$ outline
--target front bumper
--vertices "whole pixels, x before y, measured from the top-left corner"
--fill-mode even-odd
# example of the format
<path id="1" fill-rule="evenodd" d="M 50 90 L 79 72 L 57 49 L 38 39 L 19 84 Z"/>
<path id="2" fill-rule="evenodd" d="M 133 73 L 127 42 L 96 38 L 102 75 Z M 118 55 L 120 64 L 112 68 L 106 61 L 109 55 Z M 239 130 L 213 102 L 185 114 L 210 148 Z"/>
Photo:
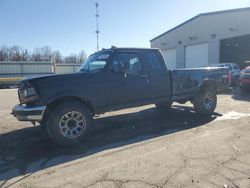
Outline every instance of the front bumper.
<path id="1" fill-rule="evenodd" d="M 42 121 L 44 112 L 46 108 L 46 106 L 38 106 L 34 107 L 23 105 L 16 105 L 12 110 L 12 114 L 20 121 Z"/>

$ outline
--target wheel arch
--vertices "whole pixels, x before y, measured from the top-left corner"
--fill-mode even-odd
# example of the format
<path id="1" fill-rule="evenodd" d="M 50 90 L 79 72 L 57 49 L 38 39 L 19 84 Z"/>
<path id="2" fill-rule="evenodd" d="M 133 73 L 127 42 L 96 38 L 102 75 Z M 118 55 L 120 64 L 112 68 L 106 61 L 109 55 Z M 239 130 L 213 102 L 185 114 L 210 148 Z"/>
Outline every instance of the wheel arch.
<path id="1" fill-rule="evenodd" d="M 205 81 L 204 79 L 202 83 L 201 83 L 199 91 L 201 91 L 203 88 L 208 87 L 213 88 L 217 94 L 217 85 L 215 80 L 213 79 L 205 79 Z"/>
<path id="2" fill-rule="evenodd" d="M 60 104 L 68 102 L 78 102 L 82 104 L 89 109 L 92 115 L 94 116 L 95 112 L 95 109 L 93 104 L 90 100 L 81 98 L 76 96 L 63 96 L 52 100 L 47 104 L 46 109 L 44 113 L 43 121 L 46 122 L 46 120 L 50 112 L 51 111 L 57 106 Z"/>

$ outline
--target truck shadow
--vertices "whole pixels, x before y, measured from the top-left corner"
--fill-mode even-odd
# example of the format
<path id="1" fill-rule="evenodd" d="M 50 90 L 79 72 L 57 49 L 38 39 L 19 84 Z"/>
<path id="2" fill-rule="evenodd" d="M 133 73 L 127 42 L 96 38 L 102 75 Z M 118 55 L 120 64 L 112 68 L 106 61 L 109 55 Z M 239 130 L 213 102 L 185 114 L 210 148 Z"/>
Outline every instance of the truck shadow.
<path id="1" fill-rule="evenodd" d="M 229 95 L 233 98 L 231 99 L 242 101 L 250 101 L 250 90 L 248 91 L 242 92 L 239 87 L 233 87 L 230 91 L 224 92 L 219 94 L 228 95 Z"/>
<path id="2" fill-rule="evenodd" d="M 155 108 L 151 108 L 137 112 L 110 116 L 102 116 L 95 119 L 92 133 L 87 137 L 82 145 L 76 148 L 68 149 L 57 148 L 47 137 L 41 135 L 39 127 L 27 128 L 0 135 L 0 187 L 3 187 L 7 183 L 9 179 L 22 175 L 26 175 L 31 174 L 43 169 L 68 162 L 77 159 L 98 153 L 105 150 L 116 148 L 140 142 L 161 136 L 170 134 L 204 125 L 214 120 L 214 119 L 221 114 L 216 114 L 210 117 L 200 116 L 194 112 L 192 108 L 186 107 L 174 106 L 169 112 L 163 113 L 158 112 Z"/>
<path id="3" fill-rule="evenodd" d="M 232 98 L 235 100 L 246 101 L 250 101 L 250 90 L 248 91 L 242 92 L 238 86 L 237 88 L 233 88 L 232 91 Z"/>

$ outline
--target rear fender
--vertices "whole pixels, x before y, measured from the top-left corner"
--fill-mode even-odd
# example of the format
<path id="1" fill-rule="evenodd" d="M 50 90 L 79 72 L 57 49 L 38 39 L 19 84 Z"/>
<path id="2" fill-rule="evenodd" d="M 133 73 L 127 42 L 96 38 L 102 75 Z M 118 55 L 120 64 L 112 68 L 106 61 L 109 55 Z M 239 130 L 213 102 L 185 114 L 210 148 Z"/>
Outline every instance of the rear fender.
<path id="1" fill-rule="evenodd" d="M 216 93 L 217 91 L 217 85 L 215 80 L 213 79 L 204 79 L 201 83 L 199 87 L 198 93 L 199 92 L 204 88 L 207 87 L 213 88 L 215 91 Z"/>

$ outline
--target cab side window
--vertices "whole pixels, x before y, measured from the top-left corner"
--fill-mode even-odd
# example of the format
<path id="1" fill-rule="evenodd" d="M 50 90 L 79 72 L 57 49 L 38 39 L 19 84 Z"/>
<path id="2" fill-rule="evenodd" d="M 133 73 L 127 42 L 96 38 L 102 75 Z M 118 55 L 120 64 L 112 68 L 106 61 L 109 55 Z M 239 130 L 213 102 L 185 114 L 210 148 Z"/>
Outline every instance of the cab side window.
<path id="1" fill-rule="evenodd" d="M 135 75 L 140 75 L 143 71 L 142 63 L 141 62 L 138 55 L 136 53 L 122 52 L 120 53 L 118 53 L 117 56 L 113 62 L 113 71 L 116 72 L 120 71 L 124 71 L 128 74 Z"/>
<path id="2" fill-rule="evenodd" d="M 144 54 L 147 59 L 147 61 L 150 67 L 151 72 L 154 73 L 159 73 L 164 72 L 166 67 L 165 67 L 164 63 L 163 65 L 162 63 L 157 52 L 155 51 L 151 51 L 149 52 L 148 52 Z"/>

